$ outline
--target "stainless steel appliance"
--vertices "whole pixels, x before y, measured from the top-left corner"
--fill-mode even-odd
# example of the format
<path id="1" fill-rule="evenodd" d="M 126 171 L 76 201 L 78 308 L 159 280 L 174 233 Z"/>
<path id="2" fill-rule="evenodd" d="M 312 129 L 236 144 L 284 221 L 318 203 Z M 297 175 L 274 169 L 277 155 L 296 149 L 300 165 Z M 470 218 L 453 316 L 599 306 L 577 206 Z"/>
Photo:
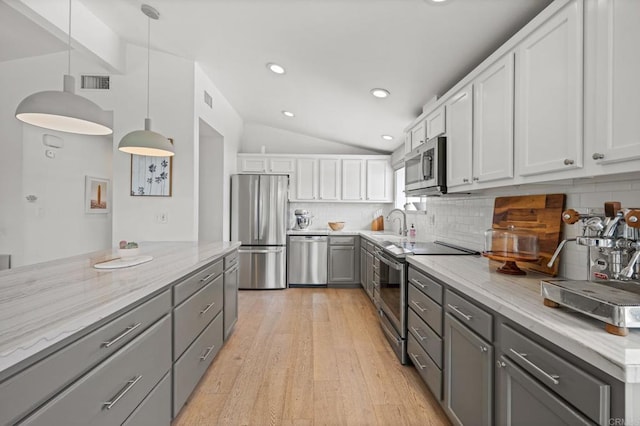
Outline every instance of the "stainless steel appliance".
<path id="1" fill-rule="evenodd" d="M 405 158 L 405 193 L 408 196 L 425 195 L 439 195 L 447 193 L 446 182 L 446 137 L 438 137 L 429 140 L 409 153 Z"/>
<path id="2" fill-rule="evenodd" d="M 579 245 L 587 246 L 589 253 L 589 280 L 543 280 L 540 285 L 545 305 L 553 307 L 565 306 L 605 322 L 605 329 L 612 334 L 623 335 L 628 334 L 628 328 L 640 328 L 640 209 L 622 209 L 619 202 L 610 202 L 605 204 L 605 214 L 581 214 L 571 209 L 563 212 L 563 221 L 569 224 L 583 221 L 583 235 L 571 240 L 565 240 L 561 242 L 549 263 L 551 266 L 559 253 L 568 241 L 574 241 Z"/>
<path id="3" fill-rule="evenodd" d="M 313 217 L 307 210 L 301 209 L 296 209 L 294 213 L 296 221 L 296 229 L 302 230 L 306 230 L 310 226 Z"/>
<path id="4" fill-rule="evenodd" d="M 288 280 L 289 286 L 327 286 L 327 258 L 328 236 L 289 236 L 289 263 Z"/>
<path id="5" fill-rule="evenodd" d="M 408 360 L 406 350 L 407 328 L 407 278 L 408 266 L 406 259 L 406 255 L 480 255 L 477 252 L 441 242 L 392 243 L 388 241 L 376 242 L 374 250 L 374 284 L 378 287 L 380 296 L 379 307 L 380 323 L 386 337 L 402 364 L 406 364 Z"/>
<path id="6" fill-rule="evenodd" d="M 242 244 L 239 250 L 239 289 L 279 289 L 286 288 L 286 234 L 288 218 L 288 175 L 233 175 L 231 182 L 231 240 L 240 240 Z"/>

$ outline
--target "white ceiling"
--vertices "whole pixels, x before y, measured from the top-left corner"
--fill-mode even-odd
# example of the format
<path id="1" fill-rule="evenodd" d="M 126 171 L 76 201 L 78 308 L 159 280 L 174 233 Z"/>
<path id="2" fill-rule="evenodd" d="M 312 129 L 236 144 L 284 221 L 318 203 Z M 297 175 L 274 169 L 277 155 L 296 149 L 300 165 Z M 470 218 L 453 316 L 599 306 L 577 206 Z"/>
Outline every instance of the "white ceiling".
<path id="1" fill-rule="evenodd" d="M 147 18 L 140 11 L 140 4 L 147 3 L 160 11 L 160 20 L 151 23 L 151 43 L 153 48 L 197 61 L 246 122 L 255 122 L 308 135 L 381 151 L 390 152 L 403 142 L 403 130 L 421 111 L 421 106 L 433 97 L 444 93 L 547 5 L 552 0 L 451 0 L 441 5 L 427 0 L 79 0 L 126 41 L 146 46 Z M 266 62 L 276 62 L 284 66 L 288 72 L 282 77 L 266 70 Z M 386 100 L 375 99 L 368 91 L 375 87 L 384 87 L 392 93 Z M 286 118 L 281 113 L 282 109 L 295 112 L 296 118 Z M 392 135 L 395 139 L 390 142 L 381 139 L 382 134 Z"/>

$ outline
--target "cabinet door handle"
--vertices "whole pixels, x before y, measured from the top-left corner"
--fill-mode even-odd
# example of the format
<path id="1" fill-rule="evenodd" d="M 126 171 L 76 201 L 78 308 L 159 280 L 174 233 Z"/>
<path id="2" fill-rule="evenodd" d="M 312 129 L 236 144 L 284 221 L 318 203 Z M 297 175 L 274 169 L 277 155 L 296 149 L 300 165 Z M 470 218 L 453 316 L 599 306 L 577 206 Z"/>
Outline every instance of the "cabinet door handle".
<path id="1" fill-rule="evenodd" d="M 592 156 L 593 160 L 597 160 L 604 159 L 605 155 L 602 153 L 594 153 Z"/>
<path id="2" fill-rule="evenodd" d="M 574 160 L 570 159 L 565 159 L 564 161 L 564 165 L 572 165 L 574 164 Z"/>
<path id="3" fill-rule="evenodd" d="M 127 327 L 121 334 L 114 338 L 109 341 L 103 342 L 102 343 L 102 347 L 107 348 L 108 348 L 122 339 L 128 335 L 141 326 L 141 323 L 137 323 L 137 324 Z"/>
<path id="4" fill-rule="evenodd" d="M 421 302 L 415 302 L 417 301 L 413 300 L 410 302 L 415 306 L 422 312 L 424 312 L 428 310 L 424 308 L 423 308 L 420 303 Z"/>
<path id="5" fill-rule="evenodd" d="M 415 284 L 416 284 L 422 288 L 423 289 L 424 289 L 428 286 L 424 284 L 423 284 L 418 280 L 414 278 L 413 277 L 410 281 Z"/>
<path id="6" fill-rule="evenodd" d="M 472 319 L 472 316 L 464 313 L 463 312 L 459 310 L 458 306 L 450 305 L 452 304 L 447 304 L 447 305 L 451 310 L 460 315 L 466 320 L 469 321 Z"/>
<path id="7" fill-rule="evenodd" d="M 420 340 L 423 341 L 427 339 L 427 337 L 420 334 L 420 329 L 417 328 L 412 326 L 412 329 Z"/>
<path id="8" fill-rule="evenodd" d="M 416 366 L 420 368 L 422 370 L 426 368 L 427 368 L 427 366 L 420 363 L 417 355 L 413 353 L 410 353 L 411 358 L 413 359 L 416 364 Z"/>
<path id="9" fill-rule="evenodd" d="M 474 181 L 478 182 L 479 180 L 479 178 L 477 177 L 473 177 L 473 181 Z"/>
<path id="10" fill-rule="evenodd" d="M 512 348 L 510 348 L 510 352 L 517 356 L 521 360 L 552 382 L 553 384 L 558 385 L 559 383 L 559 375 L 550 374 L 545 371 L 529 360 L 526 353 L 522 353 L 518 352 Z"/>
<path id="11" fill-rule="evenodd" d="M 204 315 L 209 309 L 215 305 L 215 303 L 211 303 L 207 305 L 200 313 L 200 315 Z"/>
<path id="12" fill-rule="evenodd" d="M 201 356 L 199 357 L 200 361 L 204 361 L 211 353 L 215 347 L 215 345 L 206 348 L 206 352 Z"/>
<path id="13" fill-rule="evenodd" d="M 207 275 L 201 279 L 200 278 L 200 282 L 204 282 L 208 281 L 211 277 L 215 275 L 215 273 L 212 273 Z"/>
<path id="14" fill-rule="evenodd" d="M 135 385 L 137 383 L 141 380 L 143 376 L 141 375 L 129 380 L 123 389 L 117 393 L 115 397 L 111 401 L 103 402 L 103 409 L 109 410 L 115 406 L 119 401 L 119 400 L 125 396 L 125 394 L 129 392 Z"/>
<path id="15" fill-rule="evenodd" d="M 468 183 L 469 181 L 469 179 L 468 178 L 464 178 L 462 179 L 463 183 Z"/>

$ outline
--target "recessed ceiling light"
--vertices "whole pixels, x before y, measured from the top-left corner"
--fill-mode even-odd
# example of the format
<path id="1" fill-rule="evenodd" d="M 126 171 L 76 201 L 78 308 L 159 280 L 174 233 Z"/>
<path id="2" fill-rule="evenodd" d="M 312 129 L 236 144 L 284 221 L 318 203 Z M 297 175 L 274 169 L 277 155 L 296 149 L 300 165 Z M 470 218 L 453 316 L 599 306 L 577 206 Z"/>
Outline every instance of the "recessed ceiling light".
<path id="1" fill-rule="evenodd" d="M 390 94 L 391 93 L 387 90 L 382 88 L 375 88 L 370 91 L 372 95 L 378 98 L 385 98 L 389 96 Z"/>
<path id="2" fill-rule="evenodd" d="M 389 135 L 381 135 L 382 139 L 389 141 L 393 140 L 393 136 Z"/>
<path id="3" fill-rule="evenodd" d="M 285 74 L 286 71 L 285 70 L 281 65 L 274 63 L 267 63 L 266 65 L 269 70 L 276 74 L 283 75 L 281 74 Z"/>
<path id="4" fill-rule="evenodd" d="M 282 111 L 282 114 L 286 116 L 286 117 L 290 117 L 290 118 L 295 116 L 296 115 L 289 111 Z"/>

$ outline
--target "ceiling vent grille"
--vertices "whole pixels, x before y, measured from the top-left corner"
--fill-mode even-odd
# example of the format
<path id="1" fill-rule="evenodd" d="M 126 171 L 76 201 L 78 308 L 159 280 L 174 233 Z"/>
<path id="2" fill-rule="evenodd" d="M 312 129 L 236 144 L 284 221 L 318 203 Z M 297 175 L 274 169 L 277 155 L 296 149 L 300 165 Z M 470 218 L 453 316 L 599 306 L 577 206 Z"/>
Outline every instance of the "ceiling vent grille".
<path id="1" fill-rule="evenodd" d="M 205 89 L 204 94 L 204 102 L 211 108 L 212 108 L 212 104 L 213 102 L 212 97 Z"/>
<path id="2" fill-rule="evenodd" d="M 81 89 L 88 90 L 110 90 L 110 76 L 98 75 L 81 75 Z"/>

